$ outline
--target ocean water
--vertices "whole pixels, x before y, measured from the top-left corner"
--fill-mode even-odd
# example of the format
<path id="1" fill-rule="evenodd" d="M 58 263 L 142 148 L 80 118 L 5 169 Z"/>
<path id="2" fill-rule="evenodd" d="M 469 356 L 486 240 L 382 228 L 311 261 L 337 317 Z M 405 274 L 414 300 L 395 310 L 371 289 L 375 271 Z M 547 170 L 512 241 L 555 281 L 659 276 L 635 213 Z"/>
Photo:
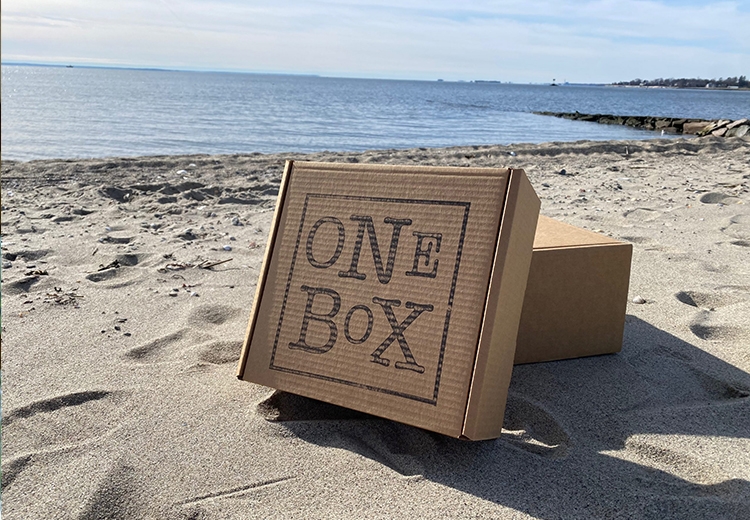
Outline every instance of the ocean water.
<path id="1" fill-rule="evenodd" d="M 116 69 L 19 66 L 2 65 L 2 158 L 19 160 L 154 155 L 164 154 L 339 151 L 531 142 L 626 139 L 650 139 L 660 136 L 654 132 L 533 115 L 531 111 L 547 111 L 735 119 L 750 116 L 750 91 L 720 91 L 613 88 L 609 87 L 520 85 L 491 83 L 349 79 L 306 76 Z"/>

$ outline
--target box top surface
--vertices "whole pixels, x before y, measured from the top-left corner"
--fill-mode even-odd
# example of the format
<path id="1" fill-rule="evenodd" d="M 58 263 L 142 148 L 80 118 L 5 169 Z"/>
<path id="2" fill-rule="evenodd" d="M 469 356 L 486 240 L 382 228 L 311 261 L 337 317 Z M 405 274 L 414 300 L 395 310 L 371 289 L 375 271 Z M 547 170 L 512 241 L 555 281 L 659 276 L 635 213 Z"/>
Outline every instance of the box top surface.
<path id="1" fill-rule="evenodd" d="M 294 162 L 287 165 L 272 233 L 240 367 L 241 378 L 455 436 L 461 434 L 499 230 L 512 170 L 500 169 L 410 167 Z"/>
<path id="2" fill-rule="evenodd" d="M 556 249 L 570 247 L 602 245 L 616 245 L 625 243 L 591 231 L 583 229 L 540 215 L 538 221 L 536 233 L 533 246 L 535 250 L 550 249 Z"/>

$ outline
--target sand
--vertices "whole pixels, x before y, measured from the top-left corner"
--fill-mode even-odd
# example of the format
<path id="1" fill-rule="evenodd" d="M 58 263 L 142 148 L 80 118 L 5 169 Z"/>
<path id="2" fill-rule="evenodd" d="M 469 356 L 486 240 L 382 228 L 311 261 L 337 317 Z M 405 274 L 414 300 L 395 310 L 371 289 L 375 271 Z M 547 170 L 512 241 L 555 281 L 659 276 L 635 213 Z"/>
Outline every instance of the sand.
<path id="1" fill-rule="evenodd" d="M 2 162 L 2 503 L 4 519 L 457 518 L 748 518 L 750 493 L 750 140 L 698 138 L 631 142 L 584 142 L 310 154 L 159 157 Z M 541 199 L 543 214 L 635 244 L 624 348 L 620 354 L 515 367 L 502 438 L 483 442 L 460 441 L 236 380 L 235 371 L 272 216 L 283 163 L 285 158 L 400 164 L 524 167 Z"/>

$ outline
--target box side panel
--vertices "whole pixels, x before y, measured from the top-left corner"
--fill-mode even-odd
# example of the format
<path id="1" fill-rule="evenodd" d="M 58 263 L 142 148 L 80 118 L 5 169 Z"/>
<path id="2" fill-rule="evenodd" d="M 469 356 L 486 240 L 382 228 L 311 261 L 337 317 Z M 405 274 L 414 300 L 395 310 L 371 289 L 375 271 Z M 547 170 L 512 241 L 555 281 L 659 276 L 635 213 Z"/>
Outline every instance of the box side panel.
<path id="1" fill-rule="evenodd" d="M 276 237 L 280 219 L 283 210 L 285 197 L 288 187 L 289 179 L 289 175 L 293 167 L 293 161 L 286 161 L 274 212 L 272 223 L 266 245 L 264 257 L 256 287 L 255 297 L 253 303 L 238 365 L 237 376 L 240 380 L 243 378 L 250 343 L 257 320 L 260 303 L 263 292 L 274 247 L 274 242 Z"/>
<path id="2" fill-rule="evenodd" d="M 564 249 L 534 250 L 531 264 L 520 322 L 515 360 L 516 364 L 548 361 L 619 352 L 622 344 L 630 271 L 632 248 L 630 244 L 620 242 L 610 245 L 569 247 Z"/>
<path id="3" fill-rule="evenodd" d="M 468 402 L 463 434 L 467 439 L 476 440 L 495 438 L 500 435 L 504 417 L 504 411 L 512 370 L 519 321 L 532 253 L 532 246 L 540 208 L 540 201 L 522 170 L 513 170 L 498 241 L 494 266 L 486 302 L 485 316 L 480 337 L 475 368 Z"/>

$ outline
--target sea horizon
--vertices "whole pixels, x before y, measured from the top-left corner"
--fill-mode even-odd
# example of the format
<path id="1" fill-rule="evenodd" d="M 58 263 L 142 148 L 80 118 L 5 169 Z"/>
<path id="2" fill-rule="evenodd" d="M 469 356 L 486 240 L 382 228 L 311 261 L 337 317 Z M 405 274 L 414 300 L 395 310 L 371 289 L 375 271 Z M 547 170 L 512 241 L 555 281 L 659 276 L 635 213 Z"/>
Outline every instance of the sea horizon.
<path id="1" fill-rule="evenodd" d="M 2 156 L 3 160 L 64 159 L 98 157 L 200 154 L 348 151 L 590 140 L 643 140 L 663 137 L 660 133 L 620 126 L 563 120 L 534 114 L 541 111 L 707 119 L 738 119 L 747 116 L 750 92 L 696 89 L 609 88 L 605 85 L 512 83 L 486 79 L 464 81 L 352 78 L 302 74 L 138 68 L 111 66 L 44 64 L 9 64 L 2 64 Z"/>

